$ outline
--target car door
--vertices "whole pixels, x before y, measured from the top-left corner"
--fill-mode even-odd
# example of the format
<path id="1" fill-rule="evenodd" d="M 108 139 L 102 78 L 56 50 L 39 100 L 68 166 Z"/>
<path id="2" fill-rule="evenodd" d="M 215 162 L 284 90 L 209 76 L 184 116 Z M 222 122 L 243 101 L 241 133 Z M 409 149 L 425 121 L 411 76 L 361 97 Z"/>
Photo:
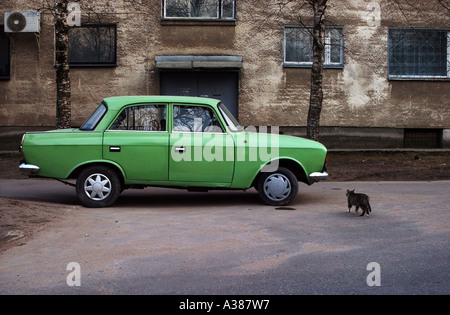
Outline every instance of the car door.
<path id="1" fill-rule="evenodd" d="M 125 173 L 126 178 L 130 180 L 136 180 L 144 182 L 153 181 L 168 181 L 169 134 L 166 127 L 167 104 L 143 104 L 130 106 L 123 109 L 109 128 L 104 134 L 103 149 L 103 155 L 104 159 L 114 161 L 122 167 Z"/>
<path id="2" fill-rule="evenodd" d="M 234 140 L 232 136 L 227 134 L 217 117 L 216 113 L 212 107 L 196 105 L 197 106 L 190 105 L 174 104 L 172 112 L 173 113 L 172 130 L 170 138 L 169 177 L 170 181 L 205 183 L 205 185 L 222 186 L 227 186 L 222 184 L 228 184 L 232 182 L 234 169 Z"/>

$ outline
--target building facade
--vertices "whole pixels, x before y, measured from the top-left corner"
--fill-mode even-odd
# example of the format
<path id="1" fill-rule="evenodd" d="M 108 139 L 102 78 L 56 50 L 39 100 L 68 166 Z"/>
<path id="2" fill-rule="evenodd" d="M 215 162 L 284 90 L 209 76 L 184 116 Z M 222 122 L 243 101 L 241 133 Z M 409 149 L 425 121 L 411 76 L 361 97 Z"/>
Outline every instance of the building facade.
<path id="1" fill-rule="evenodd" d="M 310 30 L 312 23 L 312 10 L 297 0 L 281 6 L 280 1 L 236 0 L 119 0 L 103 1 L 79 0 L 81 25 L 71 28 L 69 49 L 72 110 L 72 126 L 80 126 L 104 97 L 123 95 L 184 95 L 213 97 L 223 100 L 243 125 L 262 126 L 279 126 L 285 134 L 304 135 L 308 110 L 312 54 Z M 419 1 L 367 0 L 329 0 L 325 55 L 324 100 L 321 121 L 321 141 L 330 147 L 450 147 L 450 12 L 436 0 Z M 54 128 L 56 111 L 55 54 L 55 22 L 53 13 L 46 0 L 1 0 L 0 8 L 0 133 L 13 134 L 28 130 Z M 9 13 L 27 10 L 39 11 L 39 32 L 14 31 L 14 25 L 8 26 Z"/>

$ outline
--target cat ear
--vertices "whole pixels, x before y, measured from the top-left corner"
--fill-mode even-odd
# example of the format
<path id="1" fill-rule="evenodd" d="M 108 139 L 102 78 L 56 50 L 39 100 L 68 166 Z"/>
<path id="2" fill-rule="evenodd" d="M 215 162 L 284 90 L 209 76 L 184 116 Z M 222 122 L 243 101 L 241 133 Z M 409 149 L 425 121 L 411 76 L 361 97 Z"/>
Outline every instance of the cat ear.
<path id="1" fill-rule="evenodd" d="M 354 193 L 355 191 L 355 189 L 352 189 L 354 190 L 350 191 Z"/>

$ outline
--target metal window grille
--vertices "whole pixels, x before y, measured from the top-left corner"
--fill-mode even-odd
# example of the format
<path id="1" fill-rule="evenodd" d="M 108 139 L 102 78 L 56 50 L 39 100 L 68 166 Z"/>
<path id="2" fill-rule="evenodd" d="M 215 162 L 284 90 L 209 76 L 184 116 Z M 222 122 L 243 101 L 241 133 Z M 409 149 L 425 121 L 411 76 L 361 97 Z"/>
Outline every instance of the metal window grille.
<path id="1" fill-rule="evenodd" d="M 442 140 L 443 134 L 442 129 L 404 129 L 404 148 L 442 148 Z"/>
<path id="2" fill-rule="evenodd" d="M 450 77 L 450 52 L 449 43 L 450 34 L 449 30 L 417 29 L 406 29 L 389 29 L 389 57 L 388 66 L 389 76 L 391 79 L 414 78 L 446 78 Z"/>

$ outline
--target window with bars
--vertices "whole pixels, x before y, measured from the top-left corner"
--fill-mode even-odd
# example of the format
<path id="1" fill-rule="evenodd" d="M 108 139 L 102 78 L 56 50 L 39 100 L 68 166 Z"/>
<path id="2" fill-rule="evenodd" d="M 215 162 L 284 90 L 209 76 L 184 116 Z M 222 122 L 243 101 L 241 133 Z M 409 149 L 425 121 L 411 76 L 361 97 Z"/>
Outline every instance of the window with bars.
<path id="1" fill-rule="evenodd" d="M 313 62 L 313 46 L 312 27 L 294 26 L 284 26 L 284 67 L 311 67 Z M 340 68 L 344 67 L 344 27 L 326 27 L 325 34 L 325 58 L 324 67 L 331 68 Z"/>
<path id="2" fill-rule="evenodd" d="M 205 19 L 212 20 L 210 19 L 223 20 L 235 20 L 235 0 L 163 0 L 163 17 L 167 19 Z"/>
<path id="3" fill-rule="evenodd" d="M 450 30 L 431 29 L 391 28 L 389 31 L 389 42 L 388 65 L 389 79 L 445 79 L 450 78 Z"/>
<path id="4" fill-rule="evenodd" d="M 69 65 L 72 67 L 107 67 L 116 66 L 116 25 L 87 25 L 85 26 L 69 28 Z"/>

